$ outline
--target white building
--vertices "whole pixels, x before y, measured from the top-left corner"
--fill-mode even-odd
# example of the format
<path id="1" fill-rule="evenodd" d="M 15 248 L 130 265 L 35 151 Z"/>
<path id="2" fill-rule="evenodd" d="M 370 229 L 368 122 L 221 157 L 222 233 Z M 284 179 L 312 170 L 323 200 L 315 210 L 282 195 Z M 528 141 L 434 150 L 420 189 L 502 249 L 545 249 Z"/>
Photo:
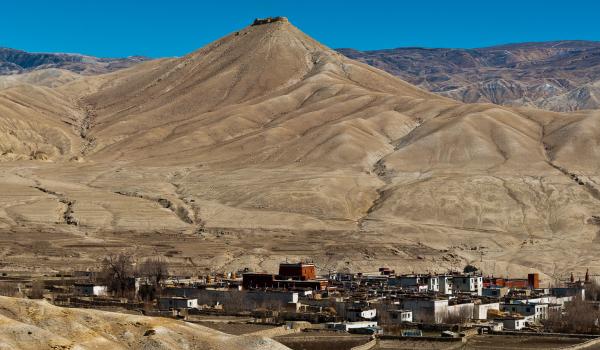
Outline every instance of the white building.
<path id="1" fill-rule="evenodd" d="M 525 318 L 519 317 L 509 317 L 507 318 L 495 319 L 495 322 L 498 322 L 503 324 L 503 328 L 507 330 L 520 330 L 524 328 L 526 324 L 526 322 Z"/>
<path id="2" fill-rule="evenodd" d="M 74 285 L 74 293 L 78 295 L 91 296 L 104 296 L 108 295 L 108 290 L 107 286 L 100 285 L 96 285 L 91 283 L 78 283 Z"/>
<path id="3" fill-rule="evenodd" d="M 420 275 L 402 275 L 388 281 L 390 285 L 394 286 L 398 285 L 404 289 L 408 289 L 408 288 L 422 285 L 426 285 L 424 277 Z"/>
<path id="4" fill-rule="evenodd" d="M 473 314 L 473 319 L 478 320 L 486 320 L 488 317 L 488 311 L 491 310 L 495 310 L 499 311 L 500 309 L 500 303 L 490 303 L 486 304 L 476 304 L 474 305 Z"/>
<path id="5" fill-rule="evenodd" d="M 483 276 L 467 275 L 463 275 L 461 276 L 453 276 L 453 285 L 455 290 L 459 292 L 465 293 L 469 293 L 481 296 L 483 291 Z"/>
<path id="6" fill-rule="evenodd" d="M 353 322 L 367 320 L 371 320 L 375 318 L 377 313 L 376 314 L 376 309 L 351 308 L 349 308 L 346 312 L 346 319 Z"/>
<path id="7" fill-rule="evenodd" d="M 502 303 L 504 304 L 500 304 L 501 311 L 508 312 L 512 314 L 516 313 L 522 316 L 528 321 L 537 322 L 548 318 L 548 304 L 523 303 L 512 303 L 508 304 Z"/>
<path id="8" fill-rule="evenodd" d="M 428 289 L 429 290 L 427 285 L 417 285 L 413 286 L 410 286 L 402 288 L 406 291 L 416 293 L 427 293 Z"/>
<path id="9" fill-rule="evenodd" d="M 408 322 L 412 322 L 413 321 L 412 312 L 411 310 L 389 310 L 388 312 L 390 316 L 390 319 L 391 323 L 396 324 Z"/>
<path id="10" fill-rule="evenodd" d="M 332 322 L 326 323 L 326 328 L 331 329 L 342 331 L 348 331 L 352 329 L 369 328 L 373 328 L 377 327 L 377 322 L 375 321 L 362 321 L 358 322 L 346 322 L 342 323 L 338 322 Z"/>
<path id="11" fill-rule="evenodd" d="M 412 317 L 414 322 L 435 323 L 442 323 L 447 316 L 448 312 L 448 300 L 444 299 L 436 300 L 438 299 L 431 299 L 417 298 L 415 299 L 406 299 L 402 301 L 402 309 L 408 310 L 412 311 Z"/>
<path id="12" fill-rule="evenodd" d="M 438 276 L 433 275 L 431 276 L 427 276 L 426 279 L 428 290 L 432 292 L 439 292 L 439 280 Z"/>
<path id="13" fill-rule="evenodd" d="M 439 288 L 439 292 L 446 295 L 451 295 L 452 293 L 453 285 L 452 280 L 452 276 L 446 275 L 439 275 L 438 278 Z"/>
<path id="14" fill-rule="evenodd" d="M 459 304 L 449 305 L 447 309 L 447 316 L 444 322 L 450 320 L 459 321 L 457 320 L 465 321 L 469 320 L 473 318 L 475 305 L 472 301 L 467 303 L 463 303 Z"/>
<path id="15" fill-rule="evenodd" d="M 158 305 L 160 310 L 181 309 L 198 308 L 198 300 L 194 298 L 176 297 L 160 297 Z"/>

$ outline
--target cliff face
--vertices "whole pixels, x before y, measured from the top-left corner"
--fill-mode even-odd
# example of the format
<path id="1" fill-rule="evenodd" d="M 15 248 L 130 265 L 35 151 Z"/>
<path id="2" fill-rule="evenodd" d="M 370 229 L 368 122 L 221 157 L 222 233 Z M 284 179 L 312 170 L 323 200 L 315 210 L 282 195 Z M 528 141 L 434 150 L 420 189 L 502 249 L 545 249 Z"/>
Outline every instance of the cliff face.
<path id="1" fill-rule="evenodd" d="M 76 54 L 52 53 L 33 53 L 7 48 L 0 48 L 0 75 L 18 74 L 46 68 L 58 68 L 68 70 L 76 73 L 88 75 L 105 73 L 128 67 L 134 64 L 147 60 L 147 58 L 141 57 L 115 58 L 100 58 Z"/>
<path id="2" fill-rule="evenodd" d="M 558 111 L 568 111 L 599 108 L 597 84 L 600 79 L 600 43 L 581 41 L 559 41 L 554 42 L 515 44 L 477 49 L 439 49 L 405 48 L 369 51 L 364 52 L 351 49 L 343 49 L 337 50 L 349 57 L 369 64 L 389 72 L 430 91 L 468 103 L 485 102 L 513 106 L 533 106 Z"/>

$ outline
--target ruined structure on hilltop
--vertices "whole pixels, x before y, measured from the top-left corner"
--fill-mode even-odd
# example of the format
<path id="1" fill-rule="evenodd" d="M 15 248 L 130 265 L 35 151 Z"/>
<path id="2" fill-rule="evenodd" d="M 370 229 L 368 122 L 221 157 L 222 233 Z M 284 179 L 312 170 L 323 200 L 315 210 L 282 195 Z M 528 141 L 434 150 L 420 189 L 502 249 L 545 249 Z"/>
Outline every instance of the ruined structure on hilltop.
<path id="1" fill-rule="evenodd" d="M 276 17 L 269 17 L 260 19 L 258 18 L 255 19 L 252 25 L 254 26 L 266 24 L 276 22 L 288 22 L 288 21 L 287 17 L 278 16 Z"/>

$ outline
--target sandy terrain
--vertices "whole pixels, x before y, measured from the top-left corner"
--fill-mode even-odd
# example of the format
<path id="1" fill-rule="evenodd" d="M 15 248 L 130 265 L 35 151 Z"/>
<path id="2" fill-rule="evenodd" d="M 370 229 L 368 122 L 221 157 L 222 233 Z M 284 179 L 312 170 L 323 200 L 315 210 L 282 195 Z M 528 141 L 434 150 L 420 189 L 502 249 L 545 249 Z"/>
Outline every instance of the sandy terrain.
<path id="1" fill-rule="evenodd" d="M 319 44 L 285 21 L 263 25 L 247 27 L 184 57 L 142 63 L 131 68 L 101 76 L 85 77 L 54 88 L 25 85 L 0 90 L 0 253 L 6 269 L 36 269 L 42 271 L 95 266 L 109 252 L 126 251 L 139 258 L 162 254 L 180 271 L 231 270 L 246 267 L 272 271 L 282 259 L 314 258 L 322 273 L 330 269 L 372 269 L 385 264 L 400 271 L 442 270 L 471 262 L 496 275 L 540 271 L 546 279 L 599 268 L 598 247 L 600 184 L 600 111 L 565 114 L 531 109 L 512 109 L 489 104 L 463 104 L 425 92 L 382 71 L 347 58 Z"/>
<path id="2" fill-rule="evenodd" d="M 286 347 L 272 340 L 255 336 L 232 336 L 198 325 L 166 318 L 139 316 L 85 309 L 77 309 L 56 307 L 44 301 L 0 297 L 0 349 L 163 349 L 286 349 Z"/>

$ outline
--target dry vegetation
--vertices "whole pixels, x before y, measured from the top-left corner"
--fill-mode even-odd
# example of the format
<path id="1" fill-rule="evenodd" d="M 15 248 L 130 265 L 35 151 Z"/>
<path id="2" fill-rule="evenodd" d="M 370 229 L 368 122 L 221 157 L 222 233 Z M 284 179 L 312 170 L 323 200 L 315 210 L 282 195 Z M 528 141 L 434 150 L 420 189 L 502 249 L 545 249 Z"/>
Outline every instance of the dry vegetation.
<path id="1" fill-rule="evenodd" d="M 566 304 L 563 311 L 553 311 L 549 313 L 548 319 L 543 322 L 546 329 L 551 332 L 585 334 L 600 334 L 599 319 L 600 321 L 600 312 L 596 306 L 578 298 Z"/>

